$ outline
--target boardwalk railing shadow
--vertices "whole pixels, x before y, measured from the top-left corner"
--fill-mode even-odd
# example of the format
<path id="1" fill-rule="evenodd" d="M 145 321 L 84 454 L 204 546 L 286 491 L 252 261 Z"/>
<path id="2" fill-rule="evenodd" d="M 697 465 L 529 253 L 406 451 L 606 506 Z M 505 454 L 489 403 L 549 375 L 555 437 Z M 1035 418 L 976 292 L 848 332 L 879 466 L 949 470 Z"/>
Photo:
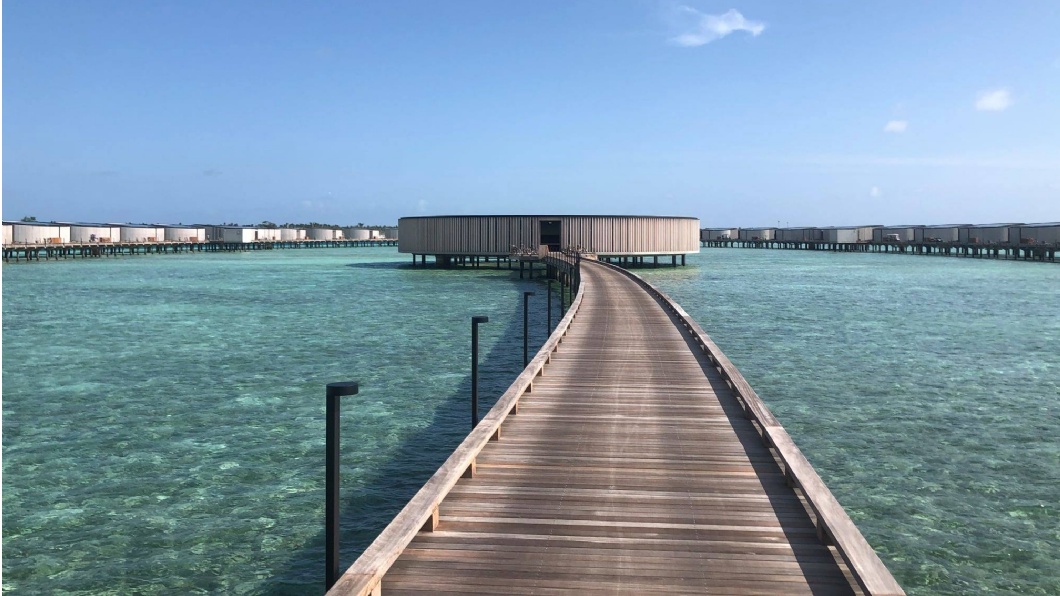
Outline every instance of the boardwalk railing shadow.
<path id="1" fill-rule="evenodd" d="M 398 450 L 388 455 L 387 462 L 363 479 L 363 489 L 342 491 L 341 570 L 345 570 L 376 537 L 434 473 L 466 436 L 470 428 L 470 373 L 461 379 L 457 389 L 438 406 L 429 424 L 409 435 Z M 522 318 L 518 316 L 503 330 L 490 329 L 501 338 L 489 353 L 480 356 L 479 377 L 480 411 L 484 416 L 522 369 Z M 260 593 L 272 596 L 324 594 L 325 542 L 323 508 L 319 531 L 301 550 L 291 553 L 287 567 L 269 578 Z M 545 319 L 544 300 L 532 301 L 531 318 L 539 329 L 531 333 L 532 349 L 535 353 L 546 338 L 541 322 Z M 543 296 L 542 279 L 528 280 L 509 278 L 508 282 L 522 289 L 533 290 Z M 354 264 L 349 266 L 408 267 L 406 263 Z M 324 453 L 320 451 L 320 479 L 324 477 Z M 347 469 L 358 462 L 345 458 L 341 467 Z M 346 434 L 342 442 L 357 441 L 356 435 Z M 492 282 L 504 283 L 504 278 L 489 276 Z M 321 507 L 325 496 L 322 487 L 320 495 Z M 355 400 L 345 405 L 352 410 Z M 558 309 L 558 299 L 554 297 L 554 308 Z M 467 349 L 470 357 L 470 333 Z"/>
<path id="2" fill-rule="evenodd" d="M 640 278 L 633 276 L 668 313 L 669 318 L 682 329 L 682 336 L 689 345 L 704 371 L 713 379 L 714 372 L 727 390 L 720 394 L 736 402 L 743 411 L 754 435 L 738 435 L 746 451 L 759 443 L 767 449 L 774 464 L 782 470 L 782 476 L 790 491 L 796 490 L 803 511 L 812 511 L 819 545 L 834 545 L 835 550 L 861 589 L 872 594 L 905 594 L 897 582 L 787 433 L 739 372 L 702 328 L 667 296 Z M 776 512 L 779 502 L 779 493 L 767 489 L 768 497 Z M 762 486 L 766 488 L 762 472 L 755 469 Z M 839 563 L 829 549 L 830 560 Z M 800 566 L 807 567 L 808 563 L 800 559 Z M 737 420 L 730 416 L 730 422 Z M 792 531 L 785 527 L 785 533 Z"/>
<path id="3" fill-rule="evenodd" d="M 826 546 L 816 540 L 813 531 L 815 523 L 804 503 L 799 499 L 797 508 L 793 508 L 792 490 L 783 482 L 784 472 L 780 465 L 762 442 L 751 421 L 745 417 L 743 409 L 725 382 L 716 372 L 713 365 L 688 333 L 682 331 L 682 337 L 703 368 L 706 383 L 714 390 L 741 445 L 748 454 L 770 454 L 769 461 L 756 463 L 753 468 L 757 478 L 767 496 L 795 558 L 806 577 L 825 575 L 842 575 L 842 569 L 837 561 L 822 569 L 822 560 L 833 556 Z M 835 585 L 816 585 L 811 582 L 810 587 L 814 594 L 833 594 L 840 593 Z M 681 323 L 673 313 L 667 313 L 676 326 L 681 330 Z"/>

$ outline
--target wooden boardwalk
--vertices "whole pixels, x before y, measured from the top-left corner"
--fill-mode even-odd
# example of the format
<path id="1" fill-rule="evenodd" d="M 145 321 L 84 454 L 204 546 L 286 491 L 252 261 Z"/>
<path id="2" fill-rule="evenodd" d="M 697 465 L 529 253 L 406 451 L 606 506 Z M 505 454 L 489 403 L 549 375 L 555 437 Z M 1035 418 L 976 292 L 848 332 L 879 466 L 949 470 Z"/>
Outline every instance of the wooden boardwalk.
<path id="1" fill-rule="evenodd" d="M 584 263 L 579 299 L 569 314 L 567 334 L 536 359 L 544 366 L 513 404 L 498 402 L 504 429 L 485 418 L 488 436 L 461 477 L 439 496 L 430 483 L 338 583 L 331 593 L 368 593 L 382 586 L 387 594 L 488 593 L 646 593 L 817 594 L 902 593 L 879 561 L 853 570 L 837 547 L 824 545 L 818 536 L 831 537 L 833 529 L 818 531 L 816 507 L 791 485 L 794 473 L 763 441 L 763 424 L 751 417 L 724 376 L 677 314 L 628 275 L 601 264 Z M 435 508 L 426 516 L 407 513 L 424 505 Z"/>

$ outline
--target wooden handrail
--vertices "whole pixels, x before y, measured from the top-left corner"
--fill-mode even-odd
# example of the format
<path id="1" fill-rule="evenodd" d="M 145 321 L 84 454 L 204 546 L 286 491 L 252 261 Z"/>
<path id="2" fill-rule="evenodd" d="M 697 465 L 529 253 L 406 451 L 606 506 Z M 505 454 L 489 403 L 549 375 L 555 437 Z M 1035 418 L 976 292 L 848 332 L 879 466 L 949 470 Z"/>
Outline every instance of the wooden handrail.
<path id="1" fill-rule="evenodd" d="M 582 302 L 583 288 L 579 288 L 572 303 L 552 334 L 530 362 L 486 415 L 427 482 L 414 496 L 355 562 L 348 568 L 328 592 L 328 596 L 379 594 L 382 579 L 387 571 L 420 530 L 433 530 L 437 523 L 439 506 L 462 476 L 473 472 L 476 458 L 489 441 L 499 433 L 502 423 L 517 405 L 519 398 L 528 390 L 566 334 Z M 554 265 L 574 269 L 567 260 L 550 256 L 545 258 Z"/>
<path id="2" fill-rule="evenodd" d="M 656 297 L 680 320 L 741 403 L 746 415 L 756 423 L 764 443 L 773 448 L 790 482 L 800 488 L 817 519 L 818 537 L 825 543 L 831 542 L 843 558 L 858 584 L 866 594 L 876 596 L 904 595 L 905 593 L 801 451 L 742 375 L 698 323 L 689 316 L 677 302 L 638 275 L 609 263 L 600 262 L 605 266 L 621 272 L 639 284 Z"/>

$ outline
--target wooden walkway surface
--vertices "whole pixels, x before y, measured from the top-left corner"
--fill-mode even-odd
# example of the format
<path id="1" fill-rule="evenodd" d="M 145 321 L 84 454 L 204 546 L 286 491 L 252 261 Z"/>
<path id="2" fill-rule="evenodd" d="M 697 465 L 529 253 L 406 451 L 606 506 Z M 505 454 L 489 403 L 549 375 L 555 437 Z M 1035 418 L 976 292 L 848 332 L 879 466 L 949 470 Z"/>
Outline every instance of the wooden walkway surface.
<path id="1" fill-rule="evenodd" d="M 518 402 L 518 412 L 507 417 L 499 440 L 491 441 L 477 454 L 474 477 L 460 479 L 439 504 L 437 522 L 417 533 L 384 573 L 385 594 L 492 593 L 546 594 L 581 593 L 847 594 L 862 592 L 837 550 L 819 541 L 813 518 L 723 379 L 674 316 L 632 279 L 601 264 L 582 265 L 583 295 L 577 317 L 543 373 Z"/>

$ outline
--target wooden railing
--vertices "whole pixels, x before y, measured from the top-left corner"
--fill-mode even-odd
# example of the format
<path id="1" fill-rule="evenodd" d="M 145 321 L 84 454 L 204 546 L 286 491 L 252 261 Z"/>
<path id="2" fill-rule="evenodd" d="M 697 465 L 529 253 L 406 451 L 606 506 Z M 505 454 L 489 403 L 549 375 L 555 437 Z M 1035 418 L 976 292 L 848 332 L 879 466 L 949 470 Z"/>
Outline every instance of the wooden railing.
<path id="1" fill-rule="evenodd" d="M 399 556 L 420 531 L 434 531 L 438 525 L 440 504 L 462 477 L 474 477 L 476 458 L 489 441 L 499 439 L 502 425 L 508 416 L 517 414 L 519 398 L 524 394 L 532 392 L 534 379 L 544 374 L 544 366 L 550 362 L 552 353 L 558 350 L 563 339 L 575 318 L 583 296 L 580 286 L 570 306 L 553 332 L 535 356 L 486 415 L 435 473 L 354 563 L 343 574 L 329 591 L 328 595 L 357 595 L 380 594 L 382 578 Z M 573 260 L 550 256 L 545 258 L 549 264 L 573 273 Z"/>
<path id="2" fill-rule="evenodd" d="M 858 584 L 867 595 L 904 595 L 903 590 L 785 430 L 741 374 L 709 336 L 674 300 L 637 275 L 613 265 L 601 263 L 628 276 L 660 300 L 665 307 L 672 312 L 686 329 L 737 398 L 747 417 L 752 421 L 766 446 L 772 448 L 783 469 L 788 483 L 801 489 L 805 500 L 815 515 L 818 538 L 825 544 L 833 544 L 846 563 Z"/>

